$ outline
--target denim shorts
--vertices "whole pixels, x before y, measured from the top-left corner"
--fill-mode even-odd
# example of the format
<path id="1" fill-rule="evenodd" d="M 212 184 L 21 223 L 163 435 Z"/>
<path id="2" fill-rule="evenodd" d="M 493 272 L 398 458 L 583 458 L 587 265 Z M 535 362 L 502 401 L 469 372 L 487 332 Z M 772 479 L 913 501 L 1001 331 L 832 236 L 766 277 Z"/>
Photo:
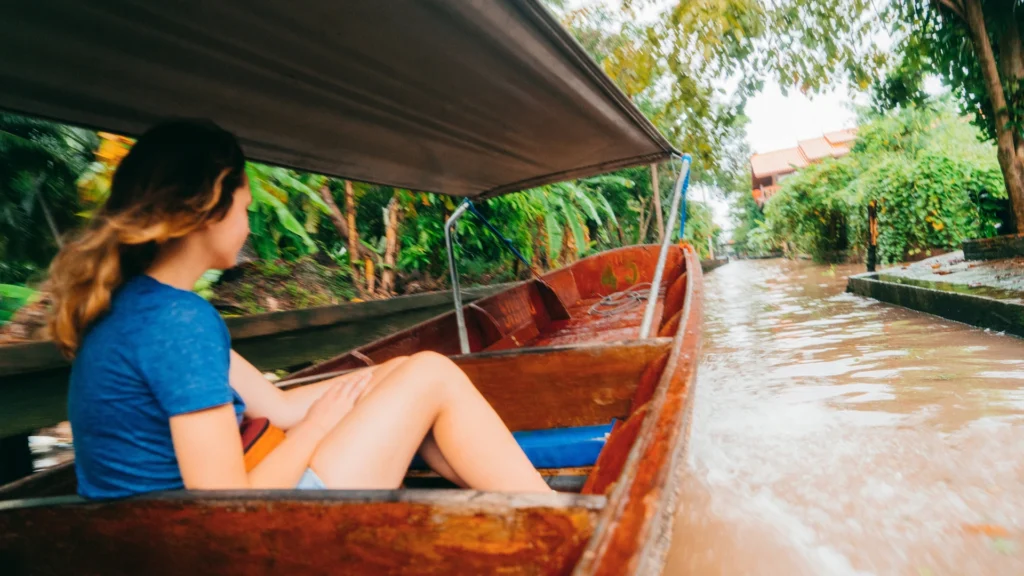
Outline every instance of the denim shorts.
<path id="1" fill-rule="evenodd" d="M 316 490 L 327 489 L 323 482 L 312 469 L 307 468 L 298 482 L 295 489 L 304 490 Z"/>

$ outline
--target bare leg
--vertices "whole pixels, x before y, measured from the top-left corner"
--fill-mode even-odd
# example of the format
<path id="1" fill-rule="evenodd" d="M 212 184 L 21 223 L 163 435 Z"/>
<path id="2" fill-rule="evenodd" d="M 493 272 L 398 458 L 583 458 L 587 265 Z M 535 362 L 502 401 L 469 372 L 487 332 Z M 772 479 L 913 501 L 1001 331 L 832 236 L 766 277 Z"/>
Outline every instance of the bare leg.
<path id="1" fill-rule="evenodd" d="M 311 404 L 321 397 L 327 390 L 338 382 L 352 377 L 354 373 L 359 373 L 369 370 L 372 374 L 372 379 L 363 394 L 365 396 L 366 392 L 388 375 L 391 371 L 403 362 L 408 359 L 408 356 L 399 356 L 378 365 L 358 369 L 350 373 L 312 384 L 305 385 L 285 392 L 288 401 L 301 405 L 301 414 L 305 414 Z"/>
<path id="2" fill-rule="evenodd" d="M 444 457 L 434 439 L 432 432 L 428 432 L 417 452 L 427 465 L 436 473 L 455 484 L 464 488 L 468 487 L 465 482 L 458 475 Z M 362 395 L 364 397 L 402 363 L 408 360 L 409 356 L 398 356 L 368 369 L 373 370 L 373 378 Z"/>
<path id="3" fill-rule="evenodd" d="M 445 459 L 434 439 L 432 433 L 428 433 L 417 452 L 420 456 L 433 471 L 459 486 L 466 488 L 465 481 L 458 476 Z M 361 397 L 365 397 L 370 392 L 396 368 L 402 363 L 408 360 L 409 356 L 398 356 L 382 363 L 365 369 L 373 372 L 372 380 L 367 386 Z M 335 378 L 324 382 L 328 386 L 332 384 Z M 320 396 L 326 388 L 315 395 Z M 338 378 L 347 378 L 347 374 Z"/>
<path id="4" fill-rule="evenodd" d="M 457 366 L 445 357 L 430 351 L 416 354 L 400 364 L 372 389 L 319 445 L 310 465 L 329 488 L 394 488 L 400 485 L 413 456 L 430 431 L 441 454 L 456 476 L 474 489 L 502 491 L 551 491 L 526 457 L 496 413 Z"/>
<path id="5" fill-rule="evenodd" d="M 459 476 L 447 461 L 433 437 L 433 433 L 429 432 L 419 448 L 418 453 L 431 469 L 444 478 L 463 488 L 469 488 L 468 484 Z"/>

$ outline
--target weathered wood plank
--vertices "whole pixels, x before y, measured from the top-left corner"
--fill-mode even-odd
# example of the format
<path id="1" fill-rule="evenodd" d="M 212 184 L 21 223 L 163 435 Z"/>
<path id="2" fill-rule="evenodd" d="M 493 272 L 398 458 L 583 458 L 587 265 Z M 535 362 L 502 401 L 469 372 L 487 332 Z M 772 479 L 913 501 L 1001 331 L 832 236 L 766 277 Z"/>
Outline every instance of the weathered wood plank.
<path id="1" fill-rule="evenodd" d="M 607 494 L 619 479 L 628 456 L 635 443 L 644 420 L 649 411 L 650 405 L 645 404 L 631 414 L 625 422 L 617 423 L 612 432 L 582 490 L 583 494 Z"/>
<path id="2" fill-rule="evenodd" d="M 581 298 L 574 274 L 571 267 L 553 271 L 543 276 L 543 281 L 554 290 L 565 309 L 570 309 L 579 302 Z"/>
<path id="3" fill-rule="evenodd" d="M 582 490 L 593 467 L 587 466 L 585 467 L 557 468 L 540 468 L 538 471 L 551 488 L 556 491 L 578 493 Z M 450 482 L 431 470 L 410 470 L 407 474 L 403 484 L 405 488 L 456 488 L 456 485 Z"/>
<path id="4" fill-rule="evenodd" d="M 490 297 L 482 299 L 464 308 L 468 341 L 471 352 L 478 352 L 495 345 L 500 349 L 522 346 L 525 342 L 516 338 L 515 334 L 537 333 L 551 323 L 551 315 L 538 286 L 548 289 L 535 280 L 518 284 Z M 433 351 L 447 356 L 460 353 L 456 319 L 453 311 L 426 321 L 363 346 L 355 350 L 378 363 L 397 357 L 423 351 Z M 344 353 L 315 366 L 297 373 L 293 377 L 307 377 L 319 373 L 354 368 L 362 365 L 353 359 L 351 353 Z M 560 306 L 556 296 L 551 294 L 556 306 Z"/>
<path id="5" fill-rule="evenodd" d="M 0 562 L 5 574 L 152 574 L 373 574 L 565 574 L 570 571 L 590 535 L 605 498 L 563 494 L 516 495 L 444 490 L 436 491 L 302 491 L 231 493 L 178 493 L 165 496 L 103 503 L 69 503 L 40 507 L 48 501 L 0 503 Z"/>
<path id="6" fill-rule="evenodd" d="M 591 298 L 595 296 L 604 296 L 652 279 L 657 262 L 660 246 L 654 245 L 641 245 L 622 248 L 601 253 L 599 258 L 586 258 L 572 265 L 572 269 L 581 298 Z M 664 276 L 665 282 L 671 282 L 681 273 L 683 264 L 683 251 L 675 246 L 671 246 L 668 252 Z"/>
<path id="7" fill-rule="evenodd" d="M 657 359 L 649 363 L 641 377 L 631 403 L 631 415 L 646 403 L 653 397 L 664 371 L 671 352 L 667 351 Z"/>
<path id="8" fill-rule="evenodd" d="M 672 529 L 683 459 L 686 450 L 693 404 L 692 388 L 695 382 L 701 337 L 703 280 L 696 254 L 688 245 L 685 249 L 685 269 L 688 273 L 687 291 L 683 317 L 662 376 L 651 400 L 636 441 L 629 452 L 620 474 L 609 494 L 609 503 L 602 512 L 596 529 L 573 573 L 577 576 L 637 574 L 660 574 L 663 568 Z"/>
<path id="9" fill-rule="evenodd" d="M 611 344 L 525 349 L 452 357 L 512 430 L 526 430 L 606 424 L 616 418 L 623 418 L 628 414 L 632 398 L 646 365 L 667 351 L 671 340 L 665 338 Z"/>
<path id="10" fill-rule="evenodd" d="M 663 337 L 672 335 L 677 332 L 682 318 L 683 312 L 681 309 L 665 322 L 659 330 L 658 335 Z"/>
<path id="11" fill-rule="evenodd" d="M 683 273 L 671 283 L 664 299 L 663 318 L 670 318 L 681 310 L 685 300 L 686 292 L 687 274 Z"/>

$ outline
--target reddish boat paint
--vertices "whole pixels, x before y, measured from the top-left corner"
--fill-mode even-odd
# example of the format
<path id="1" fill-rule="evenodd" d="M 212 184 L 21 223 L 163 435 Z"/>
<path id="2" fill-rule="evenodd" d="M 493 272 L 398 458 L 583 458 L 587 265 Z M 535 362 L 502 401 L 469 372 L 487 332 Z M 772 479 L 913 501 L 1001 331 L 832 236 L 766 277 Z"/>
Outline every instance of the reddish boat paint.
<path id="1" fill-rule="evenodd" d="M 663 565 L 675 506 L 677 476 L 686 447 L 700 339 L 702 274 L 692 247 L 671 247 L 656 321 L 659 337 L 637 341 L 643 306 L 610 316 L 588 314 L 593 304 L 603 297 L 651 279 L 658 256 L 658 246 L 635 246 L 601 253 L 465 307 L 472 354 L 460 356 L 453 312 L 336 357 L 296 375 L 300 377 L 364 366 L 425 349 L 453 356 L 513 430 L 601 424 L 619 420 L 594 467 L 544 472 L 552 476 L 586 475 L 581 494 L 522 495 L 446 490 L 182 493 L 152 495 L 115 502 L 89 503 L 73 497 L 35 498 L 74 492 L 73 471 L 68 467 L 0 488 L 0 535 L 0 564 L 14 573 L 151 574 L 207 573 L 268 574 L 295 572 L 370 574 L 389 573 L 442 574 L 462 573 L 607 574 L 658 573 Z"/>

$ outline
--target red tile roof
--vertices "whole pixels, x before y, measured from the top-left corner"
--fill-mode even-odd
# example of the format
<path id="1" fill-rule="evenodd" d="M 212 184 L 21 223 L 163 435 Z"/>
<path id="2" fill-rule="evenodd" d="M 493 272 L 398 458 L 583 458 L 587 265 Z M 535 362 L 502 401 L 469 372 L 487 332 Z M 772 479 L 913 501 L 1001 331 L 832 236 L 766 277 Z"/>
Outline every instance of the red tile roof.
<path id="1" fill-rule="evenodd" d="M 833 156 L 833 149 L 828 140 L 823 137 L 800 141 L 799 140 L 798 145 L 806 158 L 812 162 Z"/>
<path id="2" fill-rule="evenodd" d="M 756 154 L 751 157 L 750 161 L 754 177 L 758 178 L 792 172 L 807 165 L 808 161 L 799 148 L 790 148 L 761 154 Z"/>
<path id="3" fill-rule="evenodd" d="M 830 157 L 838 157 L 850 153 L 850 144 L 856 137 L 856 128 L 825 133 L 822 137 L 799 141 L 797 147 L 753 155 L 750 160 L 752 172 L 755 179 L 790 173 L 811 163 Z"/>
<path id="4" fill-rule="evenodd" d="M 851 142 L 856 139 L 857 128 L 852 129 L 847 129 L 833 132 L 825 133 L 824 138 L 830 142 L 833 146 Z"/>

